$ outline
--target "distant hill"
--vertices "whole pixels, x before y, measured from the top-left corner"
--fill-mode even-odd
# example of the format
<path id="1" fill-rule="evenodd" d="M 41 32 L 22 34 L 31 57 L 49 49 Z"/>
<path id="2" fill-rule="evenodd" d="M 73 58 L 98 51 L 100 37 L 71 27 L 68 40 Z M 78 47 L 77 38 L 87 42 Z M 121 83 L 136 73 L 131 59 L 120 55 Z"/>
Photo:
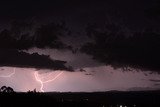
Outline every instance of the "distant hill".
<path id="1" fill-rule="evenodd" d="M 153 88 L 149 87 L 134 87 L 127 90 L 130 91 L 155 91 L 153 90 L 157 91 L 155 90 L 160 90 L 160 88 L 158 89 Z"/>
<path id="2" fill-rule="evenodd" d="M 160 107 L 160 91 L 129 91 L 131 92 L 123 91 L 117 91 L 115 92 L 97 92 L 83 93 L 79 92 L 75 93 L 70 92 L 62 93 L 58 92 L 52 93 L 41 93 L 37 92 L 21 93 L 0 93 L 0 107 L 24 107 L 22 106 L 31 107 L 76 107 Z"/>

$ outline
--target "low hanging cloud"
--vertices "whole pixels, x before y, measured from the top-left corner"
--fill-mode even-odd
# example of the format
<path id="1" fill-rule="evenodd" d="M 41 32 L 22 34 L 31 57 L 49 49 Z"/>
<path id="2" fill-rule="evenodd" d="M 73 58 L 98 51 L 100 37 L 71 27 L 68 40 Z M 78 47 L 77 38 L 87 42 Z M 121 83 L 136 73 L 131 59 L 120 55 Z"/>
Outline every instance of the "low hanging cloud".
<path id="1" fill-rule="evenodd" d="M 28 21 L 20 20 L 21 21 L 16 21 L 12 22 L 10 28 L 6 29 L 2 29 L 0 32 L 0 66 L 7 66 L 26 67 L 32 67 L 40 69 L 42 68 L 44 69 L 63 70 L 67 70 L 72 71 L 72 67 L 66 67 L 65 65 L 66 61 L 56 60 L 50 58 L 50 56 L 44 55 L 40 55 L 37 53 L 30 54 L 25 52 L 22 52 L 22 50 L 27 50 L 33 47 L 37 47 L 43 49 L 45 49 L 47 47 L 53 49 L 67 49 L 71 48 L 62 42 L 59 38 L 60 36 L 64 36 L 64 34 L 68 32 L 68 29 L 66 28 L 64 23 L 51 23 L 40 25 L 35 26 L 33 22 L 32 21 Z"/>
<path id="2" fill-rule="evenodd" d="M 65 66 L 66 61 L 54 60 L 50 59 L 50 57 L 46 55 L 40 55 L 37 53 L 30 54 L 28 53 L 22 52 L 15 50 L 8 50 L 4 49 L 3 51 L 1 48 L 0 53 L 0 66 L 8 66 L 21 67 L 25 67 L 43 69 L 61 70 L 66 70 L 70 71 L 73 70 Z"/>
<path id="3" fill-rule="evenodd" d="M 103 29 L 96 26 L 90 26 L 86 29 L 87 33 L 87 34 L 93 41 L 94 42 L 89 42 L 82 46 L 81 51 L 90 55 L 92 55 L 93 59 L 94 59 L 107 65 L 111 65 L 115 68 L 125 68 L 130 67 L 143 70 L 149 70 L 153 71 L 158 72 L 160 71 L 160 34 L 153 31 L 149 29 L 145 30 L 142 32 L 138 32 L 134 33 L 130 36 L 125 34 L 125 32 L 121 30 L 121 28 L 113 24 L 108 24 Z"/>
<path id="4" fill-rule="evenodd" d="M 43 49 L 47 47 L 49 48 L 60 49 L 67 49 L 71 48 L 71 47 L 65 44 L 60 40 L 60 36 L 62 36 L 66 35 L 69 30 L 66 28 L 64 23 L 53 23 L 43 24 L 38 26 L 38 25 L 36 26 L 30 22 L 20 21 L 16 21 L 11 24 L 11 28 L 6 29 L 2 29 L 0 33 L 0 50 L 1 48 L 10 49 L 16 49 L 20 50 L 27 49 L 34 47 L 42 48 Z"/>

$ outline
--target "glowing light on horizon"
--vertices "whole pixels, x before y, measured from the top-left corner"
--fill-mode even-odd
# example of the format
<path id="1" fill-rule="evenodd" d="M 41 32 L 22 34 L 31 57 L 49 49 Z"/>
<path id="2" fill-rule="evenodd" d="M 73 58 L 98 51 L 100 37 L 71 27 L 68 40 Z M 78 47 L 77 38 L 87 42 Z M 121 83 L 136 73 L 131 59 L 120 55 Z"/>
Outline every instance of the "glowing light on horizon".
<path id="1" fill-rule="evenodd" d="M 7 75 L 0 75 L 0 77 L 5 78 L 9 78 L 15 74 L 15 67 L 13 71 L 13 72 Z"/>
<path id="2" fill-rule="evenodd" d="M 53 78 L 45 81 L 41 80 L 51 75 L 51 73 L 48 75 L 40 78 L 38 73 L 37 70 L 34 74 L 36 81 L 40 83 L 41 84 L 40 91 L 43 92 L 44 92 L 43 88 L 45 83 L 53 82 L 55 80 L 64 72 L 62 71 L 57 75 Z"/>

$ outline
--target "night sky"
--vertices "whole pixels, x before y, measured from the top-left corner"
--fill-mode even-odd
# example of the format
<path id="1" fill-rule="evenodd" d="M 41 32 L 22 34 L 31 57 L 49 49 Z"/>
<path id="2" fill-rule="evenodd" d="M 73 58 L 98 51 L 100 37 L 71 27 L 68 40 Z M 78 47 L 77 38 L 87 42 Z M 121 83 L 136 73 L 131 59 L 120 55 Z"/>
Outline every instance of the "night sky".
<path id="1" fill-rule="evenodd" d="M 16 91 L 20 91 L 24 92 L 35 89 L 42 92 L 54 91 L 69 92 L 80 92 L 105 91 L 116 90 L 127 91 L 150 90 L 156 90 L 160 89 L 160 41 L 160 2 L 157 0 L 105 0 L 106 1 L 98 0 L 51 0 L 53 1 L 45 0 L 2 0 L 0 3 L 0 87 L 4 85 L 12 87 Z"/>

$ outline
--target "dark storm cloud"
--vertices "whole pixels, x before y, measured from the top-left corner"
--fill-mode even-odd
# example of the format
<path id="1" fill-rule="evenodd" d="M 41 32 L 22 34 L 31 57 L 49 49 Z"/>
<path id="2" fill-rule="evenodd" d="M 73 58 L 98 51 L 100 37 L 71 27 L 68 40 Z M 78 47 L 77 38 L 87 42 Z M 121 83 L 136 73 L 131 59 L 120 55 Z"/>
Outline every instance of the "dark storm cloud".
<path id="1" fill-rule="evenodd" d="M 160 11 L 160 1 L 159 0 L 155 0 L 152 4 L 152 6 L 151 6 L 147 9 L 146 10 L 147 14 L 149 18 L 158 19 L 160 18 L 160 13 L 159 15 Z"/>
<path id="2" fill-rule="evenodd" d="M 65 28 L 65 24 L 63 23 L 50 23 L 37 26 L 34 25 L 34 22 L 30 21 L 20 20 L 16 21 L 13 21 L 9 29 L 2 29 L 0 33 L 0 65 L 3 66 L 8 66 L 27 67 L 32 67 L 40 69 L 40 68 L 65 70 L 72 70 L 70 66 L 68 69 L 65 65 L 66 62 L 64 61 L 55 60 L 51 60 L 49 56 L 44 55 L 40 55 L 36 53 L 32 54 L 29 54 L 24 52 L 20 52 L 20 50 L 27 50 L 33 47 L 37 47 L 43 49 L 47 48 L 62 49 L 71 49 L 71 47 L 70 47 L 65 44 L 63 44 L 59 38 L 59 37 L 68 32 L 68 29 Z"/>
<path id="3" fill-rule="evenodd" d="M 6 18 L 9 19 L 18 19 L 31 17 L 35 16 L 33 17 L 41 18 L 55 16 L 53 17 L 62 16 L 63 16 L 74 19 L 73 18 L 73 16 L 79 15 L 83 16 L 83 14 L 86 16 L 86 19 L 92 12 L 95 16 L 97 15 L 98 16 L 99 15 L 98 12 L 101 13 L 105 13 L 109 10 L 113 10 L 112 13 L 116 12 L 118 12 L 114 10 L 119 10 L 120 12 L 119 16 L 124 15 L 122 16 L 127 16 L 127 14 L 129 14 L 128 17 L 132 16 L 132 14 L 136 15 L 135 14 L 141 11 L 146 7 L 151 4 L 150 0 L 140 0 L 142 1 L 136 0 L 129 0 L 131 1 L 125 0 L 120 0 L 122 1 L 114 0 L 84 0 L 86 1 L 78 0 L 54 0 L 22 0 L 24 1 L 18 0 L 13 0 L 15 1 L 9 0 L 2 0 L 0 4 L 0 9 L 1 15 L 0 13 L 1 18 L 5 20 Z M 81 22 L 85 17 L 77 17 L 77 19 L 80 19 Z M 97 12 L 96 10 L 101 10 Z M 83 13 L 88 13 L 86 14 Z M 96 15 L 95 13 L 96 11 Z"/>
<path id="4" fill-rule="evenodd" d="M 48 47 L 50 48 L 63 49 L 67 48 L 69 49 L 70 47 L 62 43 L 59 39 L 59 37 L 67 33 L 69 31 L 65 28 L 65 24 L 63 23 L 60 24 L 52 23 L 41 25 L 35 28 L 33 22 L 20 21 L 14 21 L 13 23 L 12 21 L 11 28 L 9 29 L 5 29 L 0 32 L 0 48 L 11 49 L 28 49 L 32 47 L 44 48 Z"/>
<path id="5" fill-rule="evenodd" d="M 7 66 L 24 67 L 30 67 L 42 69 L 46 69 L 61 70 L 72 70 L 68 68 L 65 65 L 66 62 L 65 61 L 55 60 L 51 60 L 49 56 L 45 55 L 39 55 L 38 53 L 28 54 L 30 53 L 20 52 L 16 50 L 11 50 L 1 49 L 0 52 L 0 66 Z"/>
<path id="6" fill-rule="evenodd" d="M 111 16 L 113 18 L 118 22 L 123 20 L 125 24 L 126 24 L 134 29 L 138 29 L 142 26 L 147 26 L 151 24 L 149 23 L 148 23 L 144 14 L 144 11 L 155 6 L 152 6 L 154 0 L 150 1 L 151 0 L 129 0 L 131 1 L 125 0 L 84 0 L 86 1 L 78 0 L 48 0 L 22 0 L 24 1 L 18 0 L 2 0 L 0 4 L 0 20 L 1 24 L 7 23 L 13 20 L 25 19 L 29 18 L 33 18 L 38 21 L 37 22 L 37 23 L 41 23 L 42 21 L 46 22 L 49 20 L 64 19 L 68 21 L 72 27 L 73 28 L 78 29 L 85 26 L 81 26 L 91 21 L 96 22 L 103 22 L 106 18 L 107 17 Z"/>
<path id="7" fill-rule="evenodd" d="M 117 1 L 111 0 L 102 1 L 98 0 L 88 0 L 84 1 L 80 0 L 51 0 L 53 1 L 45 0 L 22 0 L 24 1 L 16 0 L 6 0 L 0 2 L 0 20 L 1 24 L 7 23 L 14 20 L 18 20 L 18 22 L 12 22 L 11 28 L 5 29 L 1 28 L 0 37 L 0 49 L 10 49 L 21 50 L 28 49 L 34 47 L 42 48 L 43 49 L 47 47 L 51 48 L 62 49 L 71 49 L 72 47 L 68 46 L 62 42 L 59 38 L 62 34 L 66 35 L 68 31 L 66 28 L 64 23 L 58 24 L 53 23 L 47 24 L 48 20 L 54 20 L 55 17 L 64 19 L 69 20 L 71 27 L 79 31 L 81 34 L 82 39 L 78 40 L 78 42 L 85 41 L 83 38 L 83 31 L 79 27 L 85 28 L 81 25 L 85 25 L 91 21 L 98 23 L 104 23 L 109 12 L 117 24 L 120 23 L 120 19 L 124 20 L 124 24 L 131 28 L 138 29 L 141 27 L 148 26 L 153 25 L 158 22 L 153 23 L 148 21 L 145 15 L 145 11 L 152 3 L 147 0 L 129 0 L 121 0 Z M 93 58 L 108 65 L 111 65 L 115 67 L 126 67 L 130 66 L 136 68 L 151 70 L 159 70 L 159 63 L 160 57 L 159 46 L 159 34 L 151 32 L 146 31 L 142 33 L 134 33 L 133 36 L 127 36 L 123 33 L 128 31 L 123 29 L 123 31 L 119 30 L 119 28 L 113 25 L 109 25 L 103 33 L 102 29 L 96 31 L 94 27 L 88 28 L 87 34 L 96 42 L 92 43 L 88 43 L 82 47 L 81 51 L 93 56 Z M 28 18 L 32 18 L 38 20 L 35 27 L 33 23 L 28 21 L 23 23 L 23 21 Z M 41 25 L 44 19 L 45 24 Z M 76 38 L 75 34 L 72 38 Z"/>
<path id="8" fill-rule="evenodd" d="M 93 60 L 94 59 L 101 62 L 106 64 L 107 65 L 111 65 L 116 68 L 123 67 L 121 68 L 131 67 L 140 69 L 145 70 L 151 70 L 159 72 L 160 68 L 160 42 L 160 34 L 155 32 L 153 31 L 155 30 L 147 29 L 142 32 L 136 32 L 131 35 L 130 36 L 125 33 L 121 27 L 113 23 L 108 23 L 103 27 L 99 27 L 95 25 L 92 25 L 88 26 L 86 30 L 87 34 L 94 42 L 90 42 L 84 45 L 81 49 L 81 51 L 93 56 Z"/>

